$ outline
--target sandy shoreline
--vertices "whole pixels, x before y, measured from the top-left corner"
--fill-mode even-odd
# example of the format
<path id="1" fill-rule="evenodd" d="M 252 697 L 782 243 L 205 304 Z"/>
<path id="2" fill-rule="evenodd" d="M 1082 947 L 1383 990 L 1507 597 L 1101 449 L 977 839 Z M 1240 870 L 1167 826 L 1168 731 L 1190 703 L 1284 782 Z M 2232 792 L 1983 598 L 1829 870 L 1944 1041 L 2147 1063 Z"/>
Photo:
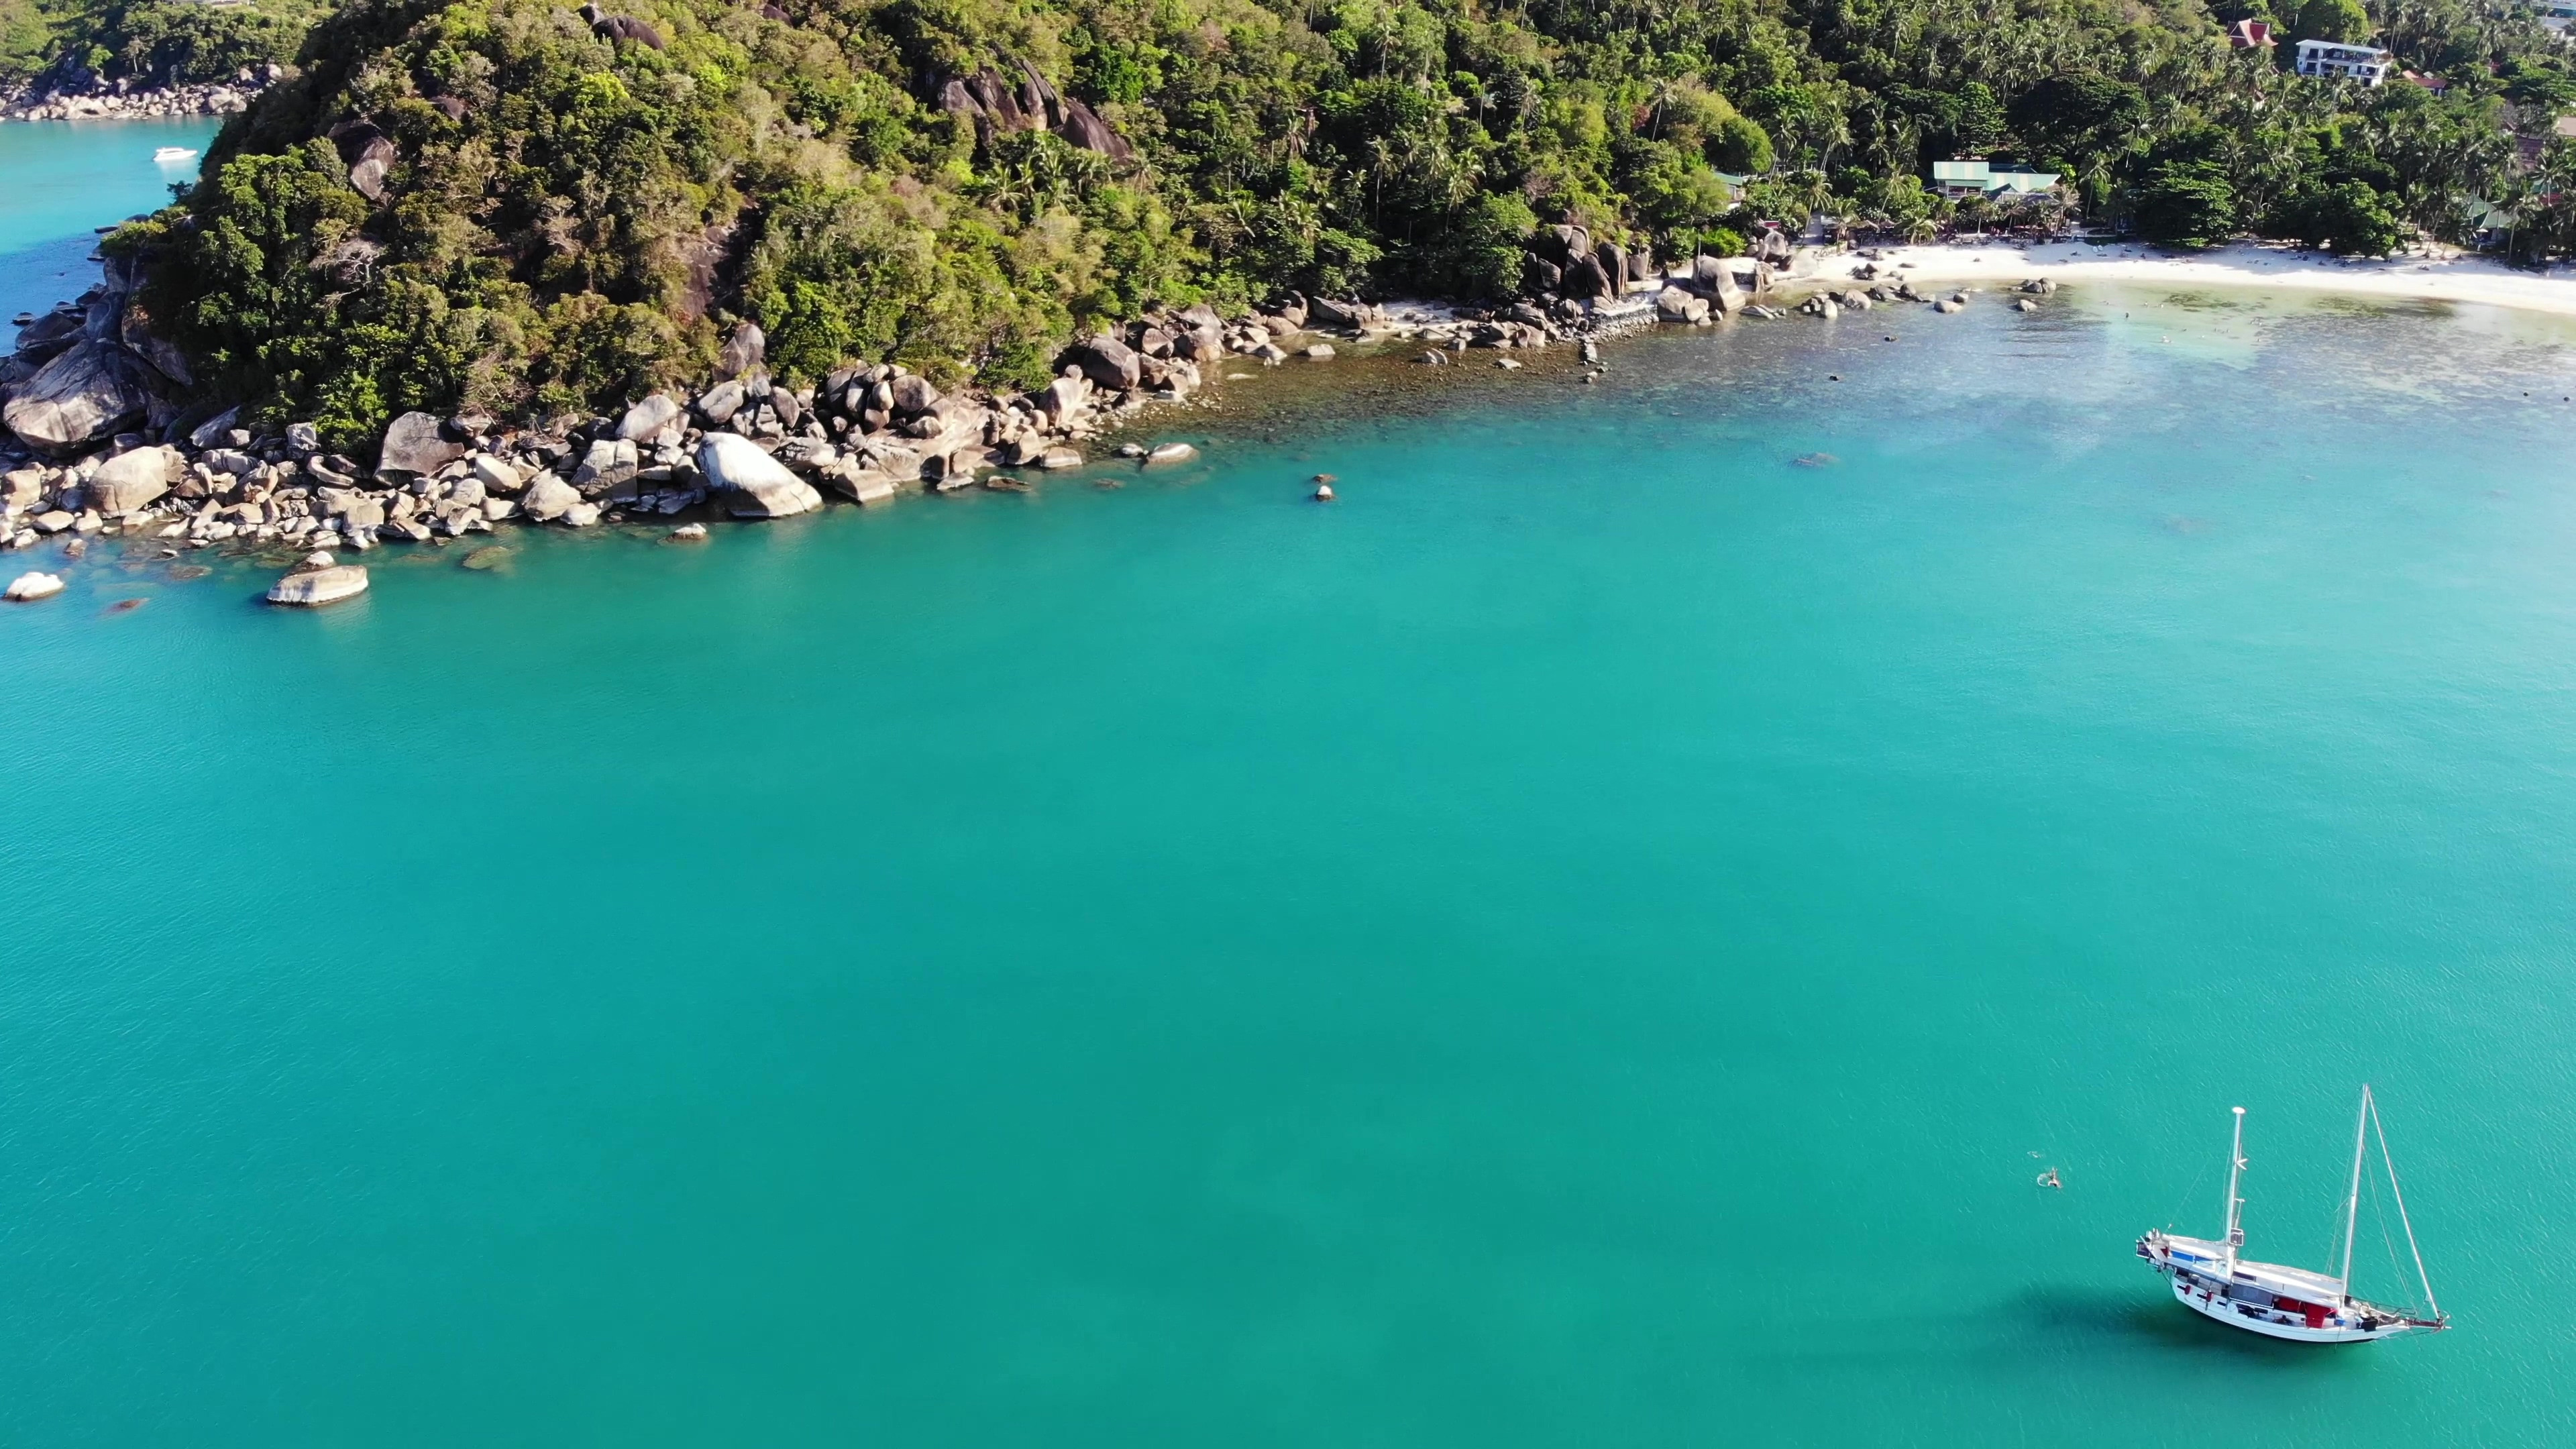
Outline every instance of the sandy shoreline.
<path id="1" fill-rule="evenodd" d="M 2520 270 L 2482 257 L 2407 257 L 2383 261 L 2342 261 L 2325 254 L 2257 244 L 2239 244 L 2194 255 L 2167 253 L 2140 243 L 2013 245 L 1999 242 L 1981 245 L 1926 245 L 1883 249 L 1878 274 L 1922 282 L 1983 282 L 2002 285 L 2042 276 L 2062 282 L 2117 282 L 2288 290 L 2399 299 L 2453 301 L 2576 316 L 2576 267 L 2558 266 L 2543 272 Z M 1816 274 L 1818 279 L 1844 279 L 1863 259 L 1848 254 L 1829 257 Z"/>

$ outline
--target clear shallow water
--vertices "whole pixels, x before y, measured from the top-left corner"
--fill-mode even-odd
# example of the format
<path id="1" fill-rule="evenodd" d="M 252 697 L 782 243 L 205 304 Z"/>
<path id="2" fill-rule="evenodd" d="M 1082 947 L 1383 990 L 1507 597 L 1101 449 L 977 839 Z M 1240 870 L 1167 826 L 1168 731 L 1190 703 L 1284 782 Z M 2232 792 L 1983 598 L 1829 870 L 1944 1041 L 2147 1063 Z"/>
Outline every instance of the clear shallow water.
<path id="1" fill-rule="evenodd" d="M 622 535 L 520 537 L 506 574 L 380 551 L 367 599 L 317 616 L 261 609 L 262 568 L 188 582 L 94 558 L 50 604 L 0 613 L 0 879 L 8 882 L 0 1007 L 0 1439 L 22 1444 L 1459 1443 L 2165 1444 L 2213 1418 L 2250 1442 L 2329 1445 L 2370 1433 L 2534 1446 L 2569 1438 L 2571 871 L 2576 871 L 2576 484 L 2566 464 L 2568 334 L 2501 315 L 2091 292 L 2035 316 L 1884 314 L 1624 344 L 1597 389 L 1560 371 L 1382 369 L 1361 391 L 1383 422 L 1263 423 L 1296 374 L 1249 387 L 1202 467 L 719 531 L 695 551 Z M 2214 1231 L 2229 1104 L 2249 1106 L 2248 1232 L 2265 1257 L 2326 1262 L 2357 1083 L 2375 1081 L 2453 1334 L 2340 1353 L 2284 1348 L 2199 1322 L 2128 1251 L 2146 1226 Z M 2366 1215 L 2362 1285 L 2399 1289 Z M 1314 471 L 1339 474 L 1342 503 L 1301 502 Z"/>
<path id="2" fill-rule="evenodd" d="M 152 159 L 163 146 L 203 150 L 220 127 L 213 118 L 165 120 L 0 123 L 0 325 L 24 311 L 43 312 L 57 302 L 73 298 L 96 280 L 96 265 L 86 260 L 97 244 L 94 229 L 168 204 L 171 184 L 194 180 L 197 160 L 165 164 Z"/>

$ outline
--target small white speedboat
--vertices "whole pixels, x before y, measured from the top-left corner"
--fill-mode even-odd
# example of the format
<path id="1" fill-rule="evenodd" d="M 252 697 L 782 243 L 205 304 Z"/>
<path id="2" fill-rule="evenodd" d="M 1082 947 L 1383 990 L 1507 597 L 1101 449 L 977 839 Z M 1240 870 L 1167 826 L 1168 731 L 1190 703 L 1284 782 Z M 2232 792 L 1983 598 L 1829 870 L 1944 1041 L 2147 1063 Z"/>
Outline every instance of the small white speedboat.
<path id="1" fill-rule="evenodd" d="M 2218 1322 L 2276 1339 L 2319 1344 L 2372 1342 L 2410 1332 L 2443 1330 L 2450 1324 L 2435 1302 L 2386 1148 L 2383 1128 L 2377 1134 L 2391 1192 L 2424 1290 L 2424 1314 L 2364 1301 L 2351 1293 L 2351 1267 L 2365 1147 L 2378 1118 L 2370 1089 L 2364 1086 L 2346 1212 L 2346 1229 L 2339 1275 L 2243 1259 L 2242 1198 L 2238 1196 L 2239 1175 L 2246 1165 L 2242 1152 L 2243 1108 L 2237 1106 L 2228 1185 L 2226 1230 L 2222 1240 L 2205 1240 L 2151 1230 L 2138 1241 L 2136 1253 L 2169 1278 L 2177 1301 Z"/>
<path id="2" fill-rule="evenodd" d="M 153 156 L 154 162 L 166 164 L 181 162 L 193 159 L 200 154 L 196 149 L 172 146 L 166 146 L 157 149 Z"/>

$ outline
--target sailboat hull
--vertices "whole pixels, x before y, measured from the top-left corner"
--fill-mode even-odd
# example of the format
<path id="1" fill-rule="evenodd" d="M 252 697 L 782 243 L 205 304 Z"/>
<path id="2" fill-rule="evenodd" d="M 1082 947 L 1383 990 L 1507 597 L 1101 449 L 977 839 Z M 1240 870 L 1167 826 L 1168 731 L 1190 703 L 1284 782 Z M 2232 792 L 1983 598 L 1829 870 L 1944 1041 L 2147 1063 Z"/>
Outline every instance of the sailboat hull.
<path id="1" fill-rule="evenodd" d="M 2312 1329 L 2303 1318 L 2289 1319 L 2229 1300 L 2224 1294 L 2196 1291 L 2178 1274 L 2171 1283 L 2176 1299 L 2199 1314 L 2234 1328 L 2285 1341 L 2316 1344 L 2356 1344 L 2380 1341 L 2410 1331 L 2413 1325 L 2401 1321 L 2377 1328 L 2361 1325 L 2328 1323 Z"/>
<path id="2" fill-rule="evenodd" d="M 2421 1318 L 2347 1296 L 2338 1280 L 2308 1270 L 2239 1258 L 2220 1242 L 2150 1232 L 2139 1240 L 2136 1252 L 2169 1279 L 2175 1299 L 2194 1311 L 2231 1327 L 2284 1341 L 2318 1344 L 2364 1343 L 2443 1326 L 2443 1320 Z"/>

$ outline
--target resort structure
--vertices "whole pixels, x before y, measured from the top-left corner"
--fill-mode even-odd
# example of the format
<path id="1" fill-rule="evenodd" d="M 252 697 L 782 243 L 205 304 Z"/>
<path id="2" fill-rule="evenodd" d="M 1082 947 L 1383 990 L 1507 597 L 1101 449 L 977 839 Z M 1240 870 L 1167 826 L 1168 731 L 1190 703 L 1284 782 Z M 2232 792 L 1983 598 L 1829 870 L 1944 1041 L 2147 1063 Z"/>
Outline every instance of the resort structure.
<path id="1" fill-rule="evenodd" d="M 1935 190 L 1953 201 L 1977 195 L 1999 200 L 2048 192 L 2058 184 L 2059 174 L 2012 169 L 1998 170 L 1983 160 L 1954 160 L 1932 163 L 1932 179 Z"/>
<path id="2" fill-rule="evenodd" d="M 2383 84 L 2396 65 L 2391 52 L 2373 46 L 2320 40 L 2300 40 L 2296 50 L 2296 74 L 2315 79 L 2355 82 L 2372 88 Z"/>

